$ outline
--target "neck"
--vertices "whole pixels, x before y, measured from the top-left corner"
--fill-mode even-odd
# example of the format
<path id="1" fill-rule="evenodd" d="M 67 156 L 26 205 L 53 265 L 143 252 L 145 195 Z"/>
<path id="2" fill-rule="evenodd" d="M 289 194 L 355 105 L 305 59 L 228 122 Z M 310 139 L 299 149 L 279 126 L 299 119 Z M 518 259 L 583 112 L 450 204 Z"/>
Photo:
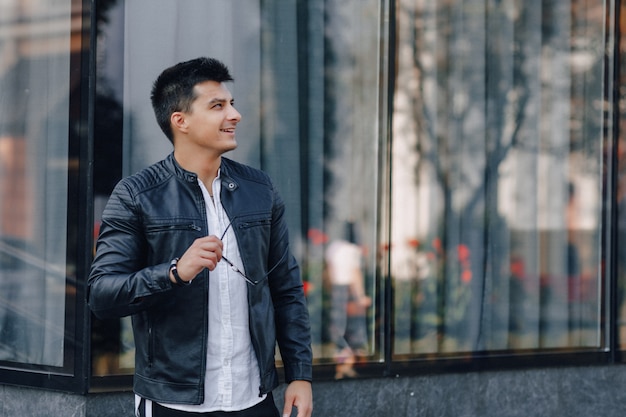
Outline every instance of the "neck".
<path id="1" fill-rule="evenodd" d="M 205 186 L 210 190 L 213 180 L 217 177 L 221 162 L 221 156 L 213 157 L 204 157 L 200 155 L 188 155 L 182 152 L 175 150 L 174 152 L 174 156 L 179 165 L 187 171 L 195 173 Z"/>

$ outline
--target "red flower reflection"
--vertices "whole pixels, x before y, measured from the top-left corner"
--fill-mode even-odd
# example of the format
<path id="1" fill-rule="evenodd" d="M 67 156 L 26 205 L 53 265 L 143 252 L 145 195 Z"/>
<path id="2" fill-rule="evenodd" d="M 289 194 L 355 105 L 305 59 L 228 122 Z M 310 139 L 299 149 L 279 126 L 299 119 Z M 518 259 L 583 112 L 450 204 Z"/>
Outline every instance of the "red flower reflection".
<path id="1" fill-rule="evenodd" d="M 320 230 L 315 228 L 312 228 L 308 230 L 307 235 L 308 239 L 315 245 L 318 246 L 324 244 L 328 242 L 328 237 L 324 232 Z"/>

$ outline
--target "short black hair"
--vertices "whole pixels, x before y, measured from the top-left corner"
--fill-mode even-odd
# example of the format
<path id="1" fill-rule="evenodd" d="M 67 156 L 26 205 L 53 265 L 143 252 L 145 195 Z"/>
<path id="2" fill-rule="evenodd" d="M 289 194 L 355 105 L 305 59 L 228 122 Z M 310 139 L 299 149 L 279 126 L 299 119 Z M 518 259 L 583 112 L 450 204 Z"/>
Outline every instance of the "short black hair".
<path id="1" fill-rule="evenodd" d="M 196 98 L 194 90 L 195 85 L 207 81 L 223 82 L 234 81 L 226 65 L 215 58 L 201 57 L 195 59 L 179 63 L 164 70 L 154 82 L 151 93 L 151 100 L 157 121 L 161 129 L 170 141 L 173 142 L 173 132 L 171 128 L 170 118 L 173 113 L 179 111 L 189 111 L 193 102 Z"/>

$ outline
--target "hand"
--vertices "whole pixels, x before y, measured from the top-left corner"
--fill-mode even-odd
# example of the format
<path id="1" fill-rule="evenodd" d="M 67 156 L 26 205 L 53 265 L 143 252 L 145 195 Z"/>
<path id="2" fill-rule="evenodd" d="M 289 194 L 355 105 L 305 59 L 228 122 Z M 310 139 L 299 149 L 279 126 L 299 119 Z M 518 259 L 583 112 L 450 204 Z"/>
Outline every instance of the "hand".
<path id="1" fill-rule="evenodd" d="M 371 297 L 363 295 L 364 296 L 359 297 L 358 302 L 361 307 L 366 308 L 370 307 L 372 303 Z"/>
<path id="2" fill-rule="evenodd" d="M 187 282 L 193 279 L 205 268 L 213 271 L 222 257 L 223 242 L 216 236 L 212 235 L 205 237 L 196 239 L 179 260 L 177 264 L 177 270 L 179 275 L 182 280 Z M 175 283 L 176 280 L 170 272 L 170 280 Z"/>
<path id="3" fill-rule="evenodd" d="M 310 381 L 297 380 L 291 382 L 288 386 L 285 392 L 285 398 L 282 416 L 287 417 L 291 416 L 292 407 L 294 406 L 298 409 L 297 417 L 311 417 L 313 405 L 312 402 L 312 389 Z"/>

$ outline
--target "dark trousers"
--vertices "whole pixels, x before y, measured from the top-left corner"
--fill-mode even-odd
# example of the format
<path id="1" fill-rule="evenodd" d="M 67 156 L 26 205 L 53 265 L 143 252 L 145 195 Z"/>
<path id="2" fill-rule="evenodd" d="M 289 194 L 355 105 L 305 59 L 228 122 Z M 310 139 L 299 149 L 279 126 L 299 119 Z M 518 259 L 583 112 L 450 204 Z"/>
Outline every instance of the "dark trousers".
<path id="1" fill-rule="evenodd" d="M 272 393 L 268 393 L 265 399 L 260 403 L 254 406 L 244 410 L 231 412 L 219 411 L 203 413 L 188 412 L 176 410 L 161 406 L 153 401 L 152 408 L 152 417 L 280 417 L 278 410 L 274 403 Z M 139 408 L 140 413 L 140 417 L 145 417 L 145 404 L 143 400 L 142 401 Z"/>

